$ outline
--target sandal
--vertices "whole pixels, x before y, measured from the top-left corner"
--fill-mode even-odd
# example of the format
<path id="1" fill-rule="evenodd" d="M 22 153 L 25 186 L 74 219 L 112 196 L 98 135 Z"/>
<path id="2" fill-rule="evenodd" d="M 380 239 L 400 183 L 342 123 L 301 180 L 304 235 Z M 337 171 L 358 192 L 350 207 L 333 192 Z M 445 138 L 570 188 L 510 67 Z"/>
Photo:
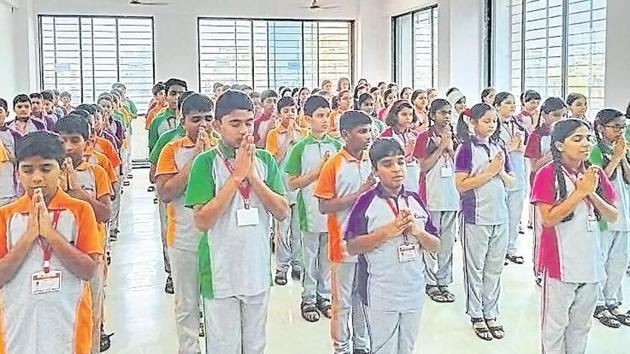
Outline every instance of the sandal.
<path id="1" fill-rule="evenodd" d="M 487 322 L 491 321 L 496 323 L 496 318 L 492 318 L 494 319 L 486 319 L 485 322 L 492 336 L 496 339 L 503 339 L 505 335 L 505 333 L 504 329 L 502 325 L 498 325 L 492 326 Z"/>
<path id="2" fill-rule="evenodd" d="M 600 323 L 610 328 L 620 328 L 621 324 L 608 310 L 605 306 L 597 306 L 593 315 L 594 318 L 598 319 Z"/>
<path id="3" fill-rule="evenodd" d="M 427 295 L 428 295 L 430 299 L 438 303 L 446 303 L 451 302 L 439 288 L 438 286 L 434 286 L 428 285 L 425 291 Z"/>
<path id="4" fill-rule="evenodd" d="M 438 286 L 438 287 L 440 291 L 447 300 L 446 302 L 449 303 L 455 302 L 455 295 L 449 291 L 448 286 Z"/>
<path id="5" fill-rule="evenodd" d="M 111 345 L 111 339 L 110 339 L 114 334 L 115 333 L 107 334 L 104 331 L 103 326 L 101 326 L 100 345 L 100 352 L 104 352 L 110 349 Z"/>
<path id="6" fill-rule="evenodd" d="M 316 307 L 314 304 L 310 304 L 302 303 L 301 306 L 301 314 L 304 319 L 309 322 L 315 322 L 319 321 L 320 317 L 319 312 L 318 312 Z"/>
<path id="7" fill-rule="evenodd" d="M 329 299 L 321 299 L 317 302 L 316 306 L 323 316 L 329 319 L 332 317 L 332 305 Z"/>
<path id="8" fill-rule="evenodd" d="M 609 312 L 617 321 L 626 326 L 630 326 L 630 311 L 627 312 L 629 313 L 623 313 L 618 310 L 618 306 L 616 305 L 612 305 L 608 307 Z"/>
<path id="9" fill-rule="evenodd" d="M 282 286 L 286 285 L 287 283 L 287 273 L 282 271 L 277 270 L 275 276 L 274 281 L 277 285 Z"/>
<path id="10" fill-rule="evenodd" d="M 506 259 L 516 264 L 523 264 L 524 262 L 524 258 L 521 256 L 508 256 L 510 255 L 506 256 Z"/>
<path id="11" fill-rule="evenodd" d="M 483 327 L 479 326 L 479 327 L 475 326 L 475 324 L 481 323 L 483 324 L 484 322 L 482 318 L 471 318 L 471 321 L 473 325 L 473 329 L 476 335 L 480 338 L 486 341 L 491 341 L 493 340 L 493 336 L 485 325 Z"/>

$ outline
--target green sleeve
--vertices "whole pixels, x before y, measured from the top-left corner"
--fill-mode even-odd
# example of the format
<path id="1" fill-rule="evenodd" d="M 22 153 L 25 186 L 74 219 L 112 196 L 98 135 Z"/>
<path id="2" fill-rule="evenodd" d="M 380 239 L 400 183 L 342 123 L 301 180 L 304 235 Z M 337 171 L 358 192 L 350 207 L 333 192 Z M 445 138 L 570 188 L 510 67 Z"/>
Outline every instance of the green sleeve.
<path id="1" fill-rule="evenodd" d="M 152 151 L 154 146 L 155 146 L 160 136 L 159 137 L 158 129 L 159 125 L 162 120 L 162 118 L 161 120 L 162 115 L 158 115 L 158 116 L 154 118 L 150 125 L 149 129 L 148 142 L 149 149 Z"/>
<path id="2" fill-rule="evenodd" d="M 589 156 L 589 162 L 594 165 L 598 166 L 603 167 L 603 155 L 600 148 L 598 146 L 594 146 Z"/>
<path id="3" fill-rule="evenodd" d="M 280 195 L 286 195 L 283 179 L 280 173 L 277 162 L 270 153 L 265 150 L 259 149 L 256 152 L 256 156 L 262 160 L 266 164 L 267 168 L 267 175 L 265 179 L 265 184 L 272 190 L 276 193 Z"/>
<path id="4" fill-rule="evenodd" d="M 171 141 L 172 137 L 171 131 L 168 131 L 163 134 L 159 138 L 150 151 L 149 160 L 153 165 L 156 165 L 160 156 L 161 152 L 166 145 Z"/>
<path id="5" fill-rule="evenodd" d="M 333 143 L 337 151 L 341 150 L 341 149 L 343 145 L 342 141 L 341 140 L 333 139 Z"/>
<path id="6" fill-rule="evenodd" d="M 185 206 L 191 208 L 197 205 L 203 205 L 210 201 L 216 195 L 216 187 L 213 177 L 212 168 L 216 155 L 216 149 L 211 149 L 197 156 L 193 162 L 190 170 L 187 188 L 185 195 Z"/>
<path id="7" fill-rule="evenodd" d="M 128 105 L 129 105 L 130 111 L 135 118 L 137 115 L 137 107 L 134 102 L 130 99 L 127 99 Z"/>
<path id="8" fill-rule="evenodd" d="M 305 149 L 305 145 L 303 141 L 298 143 L 297 143 L 291 151 L 289 155 L 286 160 L 285 171 L 288 174 L 294 176 L 300 176 L 302 171 L 301 166 L 301 160 L 303 153 Z"/>

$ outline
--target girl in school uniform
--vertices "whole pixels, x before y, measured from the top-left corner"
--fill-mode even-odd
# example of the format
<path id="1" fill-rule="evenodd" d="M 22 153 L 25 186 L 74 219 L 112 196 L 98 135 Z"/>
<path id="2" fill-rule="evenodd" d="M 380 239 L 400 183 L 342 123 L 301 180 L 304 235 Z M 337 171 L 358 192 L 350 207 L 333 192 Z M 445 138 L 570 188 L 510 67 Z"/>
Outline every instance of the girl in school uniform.
<path id="1" fill-rule="evenodd" d="M 386 118 L 388 114 L 389 109 L 395 101 L 397 95 L 395 90 L 391 88 L 384 91 L 382 98 L 383 104 L 383 106 L 379 112 L 378 110 L 378 117 L 381 121 L 385 121 Z"/>
<path id="2" fill-rule="evenodd" d="M 436 253 L 423 252 L 425 269 L 426 293 L 434 301 L 441 303 L 454 302 L 456 297 L 449 291 L 448 287 L 452 282 L 452 254 L 457 232 L 457 213 L 459 209 L 459 198 L 454 177 L 454 152 L 457 146 L 457 141 L 450 120 L 452 108 L 448 101 L 441 99 L 436 99 L 431 105 L 428 114 L 429 125 L 428 130 L 420 133 L 416 141 L 414 155 L 419 161 L 420 167 L 422 172 L 420 176 L 420 195 L 426 205 L 435 226 L 440 232 L 441 247 Z"/>
<path id="3" fill-rule="evenodd" d="M 467 101 L 465 96 L 462 92 L 455 88 L 451 88 L 453 89 L 449 89 L 447 96 L 448 99 L 457 114 L 460 115 L 463 113 L 466 107 L 466 101 Z"/>
<path id="4" fill-rule="evenodd" d="M 400 91 L 399 95 L 399 99 L 411 102 L 410 98 L 411 98 L 412 93 L 412 89 L 409 87 L 405 87 Z"/>
<path id="5" fill-rule="evenodd" d="M 374 98 L 375 102 L 374 107 L 375 115 L 376 117 L 377 112 L 381 112 L 380 111 L 383 107 L 384 106 L 382 100 L 382 94 L 378 87 L 372 87 L 369 91 L 372 95 Z"/>
<path id="6" fill-rule="evenodd" d="M 497 320 L 499 312 L 498 304 L 500 292 L 500 280 L 507 250 L 509 217 L 506 188 L 513 184 L 514 178 L 511 174 L 511 166 L 507 150 L 491 139 L 499 124 L 496 112 L 492 107 L 484 103 L 480 103 L 464 111 L 460 116 L 457 128 L 457 136 L 462 143 L 458 148 L 455 157 L 455 183 L 460 195 L 460 203 L 462 211 L 462 231 L 461 235 L 464 261 L 464 279 L 466 294 L 466 312 L 470 316 L 475 334 L 483 340 L 502 339 L 506 333 Z"/>
<path id="7" fill-rule="evenodd" d="M 499 116 L 499 124 L 498 128 L 492 138 L 507 150 L 509 155 L 515 181 L 512 187 L 506 188 L 507 192 L 507 197 L 509 217 L 509 239 L 506 260 L 518 264 L 524 264 L 524 258 L 519 254 L 518 245 L 519 226 L 525 201 L 526 188 L 528 183 L 528 178 L 526 170 L 526 163 L 524 153 L 528 135 L 527 131 L 523 124 L 514 117 L 515 109 L 515 99 L 513 95 L 508 92 L 501 92 L 495 95 L 493 104 Z"/>
<path id="8" fill-rule="evenodd" d="M 427 104 L 429 107 L 432 103 L 437 97 L 437 90 L 434 88 L 430 88 L 426 90 L 427 98 Z"/>
<path id="9" fill-rule="evenodd" d="M 585 167 L 591 150 L 593 137 L 588 123 L 578 119 L 568 119 L 555 124 L 551 133 L 551 151 L 553 160 L 537 172 L 532 189 L 531 201 L 537 205 L 541 222 L 538 270 L 543 273 L 542 312 L 542 352 L 546 354 L 565 353 L 577 354 L 585 353 L 593 314 L 595 310 L 603 268 L 601 263 L 600 232 L 597 223 L 598 219 L 613 223 L 617 218 L 617 211 L 614 206 L 615 192 L 605 172 L 597 166 Z"/>
<path id="10" fill-rule="evenodd" d="M 376 118 L 376 114 L 374 108 L 375 104 L 375 100 L 373 96 L 369 93 L 365 93 L 360 95 L 357 102 L 357 108 L 361 111 L 367 114 L 371 119 L 371 131 L 373 138 L 377 138 L 384 131 L 386 127 L 384 123 L 380 120 Z"/>
<path id="11" fill-rule="evenodd" d="M 418 133 L 426 130 L 429 126 L 429 121 L 427 109 L 427 91 L 419 89 L 414 91 L 411 96 L 411 102 L 414 108 L 414 116 L 417 123 L 417 129 Z"/>
<path id="12" fill-rule="evenodd" d="M 610 223 L 600 222 L 601 233 L 600 244 L 602 251 L 605 277 L 600 286 L 600 293 L 594 316 L 603 324 L 609 327 L 618 328 L 622 324 L 630 326 L 630 315 L 622 313 L 619 309 L 621 302 L 619 295 L 625 271 L 628 267 L 630 239 L 630 167 L 627 143 L 624 135 L 626 128 L 626 117 L 622 112 L 612 109 L 604 109 L 597 114 L 594 123 L 594 132 L 597 139 L 597 143 L 590 154 L 589 161 L 593 164 L 601 167 L 609 178 L 617 195 L 615 206 L 618 212 L 617 221 Z"/>
<path id="13" fill-rule="evenodd" d="M 582 119 L 587 120 L 586 114 L 588 109 L 587 98 L 583 94 L 577 93 L 572 93 L 567 96 L 566 103 L 568 107 L 569 111 L 569 117 Z"/>
<path id="14" fill-rule="evenodd" d="M 417 135 L 411 128 L 413 121 L 413 109 L 410 103 L 404 100 L 398 100 L 392 104 L 387 116 L 385 123 L 389 126 L 381 133 L 381 137 L 392 137 L 400 144 L 406 156 L 407 170 L 404 183 L 405 189 L 414 192 L 419 192 L 420 167 L 417 158 L 413 156 Z"/>
<path id="15" fill-rule="evenodd" d="M 520 96 L 522 111 L 515 117 L 524 124 L 528 131 L 531 132 L 538 124 L 540 113 L 539 108 L 538 110 L 541 99 L 541 96 L 537 91 L 533 90 L 525 90 Z"/>
<path id="16" fill-rule="evenodd" d="M 337 85 L 337 93 L 340 94 L 342 93 L 340 92 L 346 91 L 351 89 L 351 83 L 349 79 L 345 77 L 343 77 L 339 79 Z"/>
<path id="17" fill-rule="evenodd" d="M 488 87 L 481 91 L 481 100 L 482 102 L 490 105 L 494 105 L 495 98 L 497 94 L 497 90 L 492 87 Z"/>

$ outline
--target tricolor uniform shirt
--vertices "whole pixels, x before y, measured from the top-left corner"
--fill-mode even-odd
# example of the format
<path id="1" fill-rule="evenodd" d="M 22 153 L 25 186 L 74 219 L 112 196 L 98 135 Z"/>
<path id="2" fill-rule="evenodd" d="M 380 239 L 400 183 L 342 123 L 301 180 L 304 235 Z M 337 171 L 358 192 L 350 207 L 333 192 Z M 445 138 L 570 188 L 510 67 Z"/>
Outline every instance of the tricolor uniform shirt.
<path id="1" fill-rule="evenodd" d="M 499 128 L 499 133 L 497 142 L 506 149 L 511 140 L 518 135 L 525 146 L 529 137 L 526 128 L 519 123 L 512 117 L 507 120 L 500 123 Z M 512 172 L 515 178 L 514 185 L 510 187 L 506 187 L 506 190 L 511 191 L 517 191 L 525 189 L 527 185 L 528 178 L 526 170 L 524 152 L 519 150 L 516 150 L 508 152 L 512 168 Z"/>
<path id="2" fill-rule="evenodd" d="M 275 128 L 275 121 L 272 113 L 268 114 L 263 113 L 255 119 L 254 126 L 254 141 L 257 147 L 261 148 L 265 146 L 266 142 L 266 137 L 268 133 L 271 129 Z"/>
<path id="3" fill-rule="evenodd" d="M 344 148 L 331 157 L 324 165 L 321 172 L 314 191 L 315 197 L 322 199 L 329 199 L 343 197 L 358 192 L 361 186 L 367 179 L 373 170 L 366 151 L 360 160 L 353 156 Z M 329 259 L 334 262 L 356 262 L 357 258 L 348 256 L 345 244 L 342 239 L 342 226 L 346 224 L 351 207 L 327 215 L 327 228 L 329 235 L 328 243 Z"/>
<path id="4" fill-rule="evenodd" d="M 149 160 L 153 165 L 157 165 L 158 160 L 161 153 L 164 147 L 171 142 L 177 140 L 186 136 L 186 132 L 184 128 L 180 125 L 175 128 L 167 131 L 162 134 L 157 141 L 153 147 L 150 151 Z"/>
<path id="5" fill-rule="evenodd" d="M 570 220 L 562 221 L 551 227 L 541 226 L 539 253 L 537 269 L 541 272 L 545 272 L 552 278 L 571 283 L 594 283 L 602 280 L 604 273 L 603 265 L 601 261 L 603 254 L 599 244 L 600 232 L 598 225 L 596 224 L 593 206 L 586 200 L 582 200 L 576 207 Z M 531 194 L 531 202 L 535 204 L 542 203 L 550 205 L 557 205 L 558 201 L 557 195 L 558 191 L 553 161 L 540 169 L 536 175 Z M 599 182 L 603 192 L 604 199 L 609 203 L 615 203 L 616 196 L 610 181 L 603 171 L 600 171 Z M 560 172 L 566 183 L 567 196 L 574 192 L 576 176 L 570 176 L 564 169 Z"/>
<path id="6" fill-rule="evenodd" d="M 261 200 L 250 187 L 249 207 L 258 209 L 259 222 L 255 225 L 238 226 L 237 211 L 245 207 L 245 201 L 241 193 L 237 191 L 213 226 L 202 237 L 199 246 L 199 265 L 201 292 L 204 298 L 224 298 L 236 296 L 253 296 L 268 291 L 271 283 L 271 254 L 269 238 L 270 234 L 270 215 L 264 207 Z M 192 164 L 185 199 L 185 205 L 191 208 L 204 205 L 212 200 L 230 178 L 231 173 L 224 159 L 234 163 L 235 151 L 220 141 L 218 146 L 197 156 Z M 275 160 L 267 151 L 257 149 L 254 163 L 259 176 L 270 189 L 281 196 L 285 194 L 282 178 Z"/>
<path id="7" fill-rule="evenodd" d="M 100 166 L 83 161 L 80 165 L 75 168 L 76 175 L 81 188 L 89 194 L 93 198 L 98 199 L 106 195 L 110 196 L 114 194 L 111 188 L 112 183 L 105 170 Z M 104 246 L 106 237 L 106 229 L 104 224 L 98 222 L 98 227 L 101 237 L 101 241 Z"/>
<path id="8" fill-rule="evenodd" d="M 24 131 L 19 131 L 21 130 L 17 129 L 18 124 L 18 120 L 16 119 L 8 123 L 8 127 L 18 131 L 19 132 L 24 135 L 25 135 L 32 132 L 43 130 L 47 130 L 46 123 L 45 123 L 39 120 L 35 119 L 31 117 L 26 121 L 26 125 L 24 129 Z"/>
<path id="9" fill-rule="evenodd" d="M 199 239 L 201 234 L 194 225 L 193 210 L 185 206 L 184 193 L 174 199 L 166 205 L 167 228 L 166 233 L 168 247 L 181 250 L 197 252 L 199 245 Z M 197 156 L 195 149 L 196 143 L 192 141 L 189 137 L 184 137 L 167 144 L 160 155 L 156 168 L 155 176 L 164 175 L 173 175 L 182 171 L 187 164 Z M 213 139 L 207 143 L 212 146 L 216 145 L 218 141 Z"/>
<path id="10" fill-rule="evenodd" d="M 291 140 L 287 129 L 281 126 L 271 129 L 267 135 L 266 150 L 274 156 L 278 162 L 279 167 L 282 174 L 288 199 L 290 204 L 296 203 L 297 197 L 297 191 L 290 191 L 288 184 L 288 176 L 285 171 L 287 161 L 288 161 L 287 157 L 290 155 L 291 151 L 298 141 L 308 134 L 306 131 L 299 128 L 295 128 L 294 136 L 294 140 Z M 278 155 L 281 149 L 286 153 L 279 159 Z"/>
<path id="11" fill-rule="evenodd" d="M 507 194 L 505 185 L 500 176 L 496 175 L 482 186 L 472 189 L 460 194 L 460 205 L 463 217 L 465 223 L 480 225 L 497 225 L 508 223 L 509 217 L 507 203 Z M 455 173 L 465 173 L 472 177 L 486 170 L 490 163 L 491 159 L 495 157 L 499 152 L 503 152 L 505 158 L 504 171 L 508 173 L 512 171 L 509 155 L 504 148 L 493 142 L 485 142 L 481 141 L 475 137 L 471 137 L 470 140 L 460 145 L 457 150 L 455 158 Z"/>
<path id="12" fill-rule="evenodd" d="M 424 271 L 424 265 L 420 245 L 414 236 L 401 234 L 387 240 L 372 250 L 358 255 L 357 273 L 358 291 L 365 305 L 376 310 L 402 312 L 419 310 L 422 306 L 425 288 Z M 432 235 L 436 235 L 437 231 L 430 219 L 429 215 L 418 194 L 402 189 L 395 198 L 386 196 L 383 188 L 380 184 L 371 190 L 361 195 L 354 205 L 350 213 L 344 233 L 344 240 L 350 240 L 372 232 L 395 220 L 397 210 L 404 209 L 409 209 L 418 225 Z M 412 247 L 411 255 L 401 259 L 399 250 L 401 246 Z"/>
<path id="13" fill-rule="evenodd" d="M 116 171 L 111 164 L 108 158 L 103 154 L 95 150 L 91 146 L 87 146 L 85 151 L 83 155 L 84 161 L 85 161 L 92 165 L 97 165 L 103 168 L 106 173 L 109 180 L 112 184 L 119 181 Z"/>
<path id="14" fill-rule="evenodd" d="M 617 208 L 618 216 L 615 222 L 609 223 L 602 220 L 600 221 L 601 229 L 605 230 L 626 232 L 630 231 L 630 185 L 625 182 L 621 166 L 619 165 L 616 169 L 614 175 L 610 179 L 611 184 L 617 195 L 615 206 Z M 593 164 L 603 168 L 603 157 L 606 156 L 608 161 L 611 161 L 612 157 L 612 151 L 613 147 L 603 142 L 601 143 L 604 147 L 605 153 L 603 153 L 599 144 L 594 146 L 589 157 L 589 161 Z"/>
<path id="15" fill-rule="evenodd" d="M 15 176 L 15 149 L 16 145 L 21 138 L 21 134 L 14 130 L 5 126 L 1 126 L 0 129 L 0 206 L 6 204 L 11 201 L 17 196 L 18 190 L 18 184 Z"/>
<path id="16" fill-rule="evenodd" d="M 92 308 L 90 286 L 65 267 L 59 258 L 53 252 L 50 262 L 50 271 L 61 271 L 60 290 L 36 294 L 32 292 L 33 275 L 43 271 L 43 252 L 37 240 L 32 245 L 23 262 L 12 279 L 0 289 L 0 352 L 9 354 L 52 353 L 66 353 L 89 354 L 91 347 L 92 325 Z M 58 214 L 57 232 L 68 242 L 86 255 L 103 255 L 103 249 L 98 236 L 99 232 L 93 210 L 88 203 L 72 198 L 59 189 L 48 205 L 51 221 Z M 26 231 L 32 201 L 26 195 L 0 209 L 0 259 L 6 256 L 15 246 Z"/>
<path id="17" fill-rule="evenodd" d="M 169 108 L 157 114 L 151 123 L 149 130 L 149 135 L 148 140 L 149 148 L 151 151 L 159 139 L 160 135 L 169 130 L 176 128 L 178 124 L 175 114 Z"/>
<path id="18" fill-rule="evenodd" d="M 420 195 L 425 202 L 430 211 L 459 211 L 459 194 L 455 185 L 454 170 L 454 157 L 445 151 L 433 167 L 427 171 L 422 171 L 420 177 Z M 416 143 L 414 155 L 419 160 L 426 159 L 436 150 L 440 143 L 441 137 L 436 135 L 430 127 L 429 129 L 419 134 Z"/>
<path id="19" fill-rule="evenodd" d="M 407 169 L 404 185 L 407 190 L 417 192 L 419 191 L 420 173 L 420 168 L 418 160 L 413 155 L 414 146 L 411 153 L 410 153 L 405 156 Z M 382 137 L 391 137 L 399 143 L 403 151 L 407 152 L 407 145 L 415 145 L 417 137 L 416 133 L 408 128 L 404 133 L 399 133 L 392 127 L 388 127 L 381 134 Z"/>
<path id="20" fill-rule="evenodd" d="M 551 147 L 551 141 L 550 130 L 544 127 L 540 127 L 532 132 L 527 142 L 526 148 L 524 154 L 526 158 L 534 159 L 538 159 L 542 157 L 550 151 Z"/>
<path id="21" fill-rule="evenodd" d="M 286 173 L 292 176 L 299 176 L 307 174 L 318 166 L 327 152 L 331 156 L 341 148 L 341 143 L 337 140 L 325 134 L 321 139 L 315 138 L 311 133 L 295 145 L 288 158 L 285 170 Z M 316 233 L 320 233 L 327 232 L 327 223 L 326 216 L 319 211 L 319 201 L 314 195 L 316 181 L 299 189 L 297 197 L 297 205 L 301 231 Z"/>

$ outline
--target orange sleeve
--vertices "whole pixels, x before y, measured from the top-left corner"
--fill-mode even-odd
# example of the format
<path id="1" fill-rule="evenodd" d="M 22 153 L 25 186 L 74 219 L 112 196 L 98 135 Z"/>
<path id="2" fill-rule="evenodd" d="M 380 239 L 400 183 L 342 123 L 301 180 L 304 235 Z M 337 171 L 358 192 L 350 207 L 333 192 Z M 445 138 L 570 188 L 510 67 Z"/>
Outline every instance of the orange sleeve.
<path id="1" fill-rule="evenodd" d="M 320 173 L 314 192 L 314 196 L 318 198 L 325 199 L 331 199 L 337 196 L 336 188 L 336 177 L 337 171 L 341 162 L 341 155 L 337 154 L 332 158 L 324 164 Z"/>
<path id="2" fill-rule="evenodd" d="M 115 169 L 121 165 L 122 161 L 111 142 L 110 142 L 106 140 L 103 143 L 103 150 L 105 155 L 106 155 L 110 162 L 113 168 Z"/>
<path id="3" fill-rule="evenodd" d="M 271 130 L 267 135 L 266 146 L 266 150 L 275 157 L 278 153 L 279 148 L 278 147 L 278 131 L 276 127 L 275 129 Z"/>
<path id="4" fill-rule="evenodd" d="M 112 195 L 111 182 L 106 172 L 101 166 L 91 165 L 92 171 L 94 175 L 95 179 L 95 189 L 96 197 L 99 198 L 105 195 Z"/>
<path id="5" fill-rule="evenodd" d="M 102 237 L 101 233 L 99 230 L 95 215 L 90 205 L 86 202 L 80 201 L 75 201 L 79 204 L 75 207 L 74 206 L 76 220 L 78 227 L 77 237 L 75 247 L 86 254 L 103 254 Z"/>
<path id="6" fill-rule="evenodd" d="M 4 257 L 8 253 L 7 244 L 7 225 L 8 219 L 7 215 L 8 209 L 6 208 L 0 208 L 0 259 Z"/>
<path id="7" fill-rule="evenodd" d="M 112 184 L 116 182 L 118 182 L 118 177 L 116 173 L 116 172 L 107 158 L 103 158 L 101 159 L 97 159 L 99 160 L 99 164 L 105 171 L 109 179 Z"/>
<path id="8" fill-rule="evenodd" d="M 157 162 L 155 176 L 167 174 L 175 174 L 179 172 L 176 164 L 175 153 L 175 141 L 166 145 L 161 152 Z"/>

